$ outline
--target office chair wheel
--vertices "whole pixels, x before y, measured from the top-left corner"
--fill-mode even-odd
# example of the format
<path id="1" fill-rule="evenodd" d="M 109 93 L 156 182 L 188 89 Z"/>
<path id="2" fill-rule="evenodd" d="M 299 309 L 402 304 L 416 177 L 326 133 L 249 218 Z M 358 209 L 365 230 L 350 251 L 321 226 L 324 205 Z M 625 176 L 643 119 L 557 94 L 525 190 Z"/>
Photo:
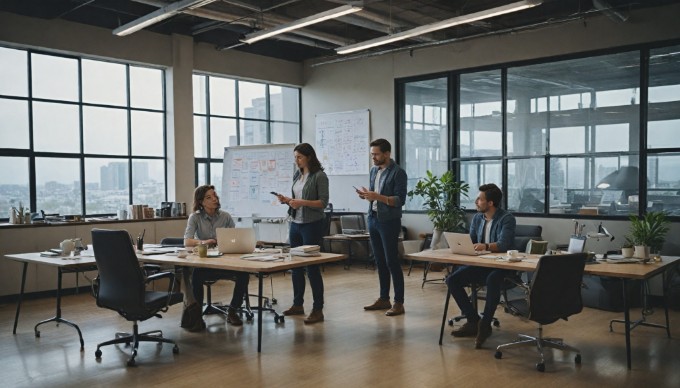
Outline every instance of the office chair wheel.
<path id="1" fill-rule="evenodd" d="M 500 321 L 499 321 L 495 319 L 493 321 L 493 326 L 496 327 L 500 327 Z"/>
<path id="2" fill-rule="evenodd" d="M 248 313 L 244 314 L 246 315 L 246 321 L 248 322 L 252 322 L 254 318 L 254 314 L 252 313 Z"/>
<path id="3" fill-rule="evenodd" d="M 179 348 L 177 344 L 175 344 L 172 350 L 173 354 L 179 354 Z"/>
<path id="4" fill-rule="evenodd" d="M 283 323 L 284 321 L 284 316 L 282 315 L 278 315 L 280 316 L 275 316 L 274 320 L 276 324 L 277 323 Z"/>
<path id="5" fill-rule="evenodd" d="M 497 359 L 501 359 L 502 357 L 502 352 L 500 351 L 496 351 L 494 355 L 495 358 Z"/>
<path id="6" fill-rule="evenodd" d="M 136 366 L 136 362 L 134 358 L 132 358 L 128 360 L 126 365 L 129 367 L 131 367 Z"/>
<path id="7" fill-rule="evenodd" d="M 272 298 L 271 300 L 271 304 L 274 305 L 278 304 L 277 303 L 277 299 L 276 298 Z"/>
<path id="8" fill-rule="evenodd" d="M 541 372 L 545 372 L 545 364 L 542 362 L 538 363 L 537 362 L 536 367 L 537 371 Z"/>
<path id="9" fill-rule="evenodd" d="M 36 338 L 40 338 L 40 331 L 35 330 L 37 331 L 35 331 L 35 336 Z"/>
<path id="10" fill-rule="evenodd" d="M 95 352 L 95 356 L 97 360 L 101 359 L 102 353 L 103 352 L 99 349 L 98 348 Z"/>
<path id="11" fill-rule="evenodd" d="M 582 355 L 578 354 L 576 355 L 574 360 L 576 364 L 581 364 L 581 356 Z"/>

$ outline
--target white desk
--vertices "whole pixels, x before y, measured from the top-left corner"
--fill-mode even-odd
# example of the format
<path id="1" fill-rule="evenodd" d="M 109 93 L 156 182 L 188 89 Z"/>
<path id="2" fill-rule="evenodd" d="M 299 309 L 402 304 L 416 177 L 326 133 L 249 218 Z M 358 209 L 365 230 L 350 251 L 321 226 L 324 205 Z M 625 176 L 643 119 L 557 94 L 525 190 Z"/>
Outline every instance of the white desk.
<path id="1" fill-rule="evenodd" d="M 263 283 L 263 276 L 270 274 L 285 271 L 289 269 L 330 262 L 339 261 L 345 258 L 344 254 L 321 253 L 321 256 L 309 257 L 292 256 L 292 260 L 267 262 L 246 260 L 240 258 L 241 254 L 227 254 L 220 257 L 210 258 L 200 258 L 194 254 L 184 258 L 168 255 L 138 255 L 141 262 L 164 264 L 186 267 L 219 269 L 243 272 L 255 274 L 258 278 L 258 309 L 262 311 Z M 57 306 L 56 315 L 52 318 L 39 322 L 34 329 L 36 337 L 40 336 L 38 326 L 44 323 L 51 322 L 63 323 L 76 329 L 78 333 L 82 352 L 84 348 L 84 343 L 80 329 L 76 324 L 62 318 L 61 311 L 61 281 L 63 273 L 75 272 L 89 270 L 96 270 L 96 263 L 94 257 L 88 256 L 81 256 L 76 258 L 42 257 L 37 253 L 30 253 L 5 255 L 6 258 L 23 263 L 22 280 L 20 293 L 16 311 L 13 334 L 16 334 L 16 329 L 25 287 L 26 270 L 29 263 L 39 264 L 57 267 L 58 271 Z M 262 314 L 258 313 L 258 352 L 261 352 L 262 326 Z"/>

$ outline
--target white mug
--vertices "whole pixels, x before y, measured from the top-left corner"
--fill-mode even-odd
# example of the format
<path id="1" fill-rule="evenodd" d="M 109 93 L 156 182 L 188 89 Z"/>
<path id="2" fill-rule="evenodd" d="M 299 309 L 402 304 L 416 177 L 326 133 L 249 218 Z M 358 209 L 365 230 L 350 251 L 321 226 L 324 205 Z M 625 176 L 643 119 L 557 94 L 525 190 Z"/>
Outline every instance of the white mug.
<path id="1" fill-rule="evenodd" d="M 507 252 L 507 256 L 510 258 L 517 258 L 519 255 L 519 251 L 517 250 L 508 250 Z"/>

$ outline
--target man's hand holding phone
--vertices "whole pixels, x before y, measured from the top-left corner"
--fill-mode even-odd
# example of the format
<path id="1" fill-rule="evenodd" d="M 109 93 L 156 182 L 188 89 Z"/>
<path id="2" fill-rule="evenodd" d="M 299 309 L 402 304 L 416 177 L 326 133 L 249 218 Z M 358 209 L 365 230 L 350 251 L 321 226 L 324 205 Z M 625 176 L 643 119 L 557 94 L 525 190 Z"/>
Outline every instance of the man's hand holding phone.
<path id="1" fill-rule="evenodd" d="M 361 199 L 365 199 L 365 195 L 367 191 L 367 189 L 366 188 L 362 186 L 361 189 L 357 188 L 356 186 L 352 186 Z"/>

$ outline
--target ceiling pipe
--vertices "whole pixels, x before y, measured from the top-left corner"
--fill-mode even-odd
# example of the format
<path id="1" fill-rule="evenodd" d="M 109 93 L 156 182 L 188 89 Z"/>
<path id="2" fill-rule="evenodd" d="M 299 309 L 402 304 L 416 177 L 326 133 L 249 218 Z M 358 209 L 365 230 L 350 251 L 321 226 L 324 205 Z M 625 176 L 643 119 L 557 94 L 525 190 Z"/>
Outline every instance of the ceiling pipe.
<path id="1" fill-rule="evenodd" d="M 593 5 L 596 10 L 600 11 L 612 20 L 616 22 L 626 22 L 629 18 L 629 14 L 624 14 L 619 11 L 613 7 L 611 5 L 607 0 L 593 0 Z"/>
<path id="2" fill-rule="evenodd" d="M 254 20 L 254 17 L 231 14 L 225 12 L 202 9 L 194 9 L 192 10 L 185 10 L 183 13 L 207 19 L 222 21 L 228 23 L 234 23 L 238 20 L 239 22 L 247 20 Z M 337 46 L 342 46 L 348 44 L 348 40 L 335 35 L 319 32 L 313 32 L 305 29 L 301 29 L 289 33 L 333 44 Z M 168 6 L 168 3 L 160 0 L 132 0 L 139 3 L 160 7 Z M 274 18 L 270 18 L 272 23 L 285 23 L 284 18 L 272 17 Z M 294 19 L 287 19 L 288 21 L 292 21 Z"/>

